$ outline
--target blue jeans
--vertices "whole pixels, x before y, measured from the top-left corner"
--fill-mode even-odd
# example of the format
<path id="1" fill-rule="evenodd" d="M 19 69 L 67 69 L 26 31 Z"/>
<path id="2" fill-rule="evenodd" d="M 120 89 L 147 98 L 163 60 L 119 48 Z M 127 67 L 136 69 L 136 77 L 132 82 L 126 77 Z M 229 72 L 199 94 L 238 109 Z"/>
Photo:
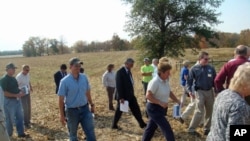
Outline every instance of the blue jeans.
<path id="1" fill-rule="evenodd" d="M 85 132 L 86 138 L 87 141 L 96 141 L 96 139 L 94 129 L 94 123 L 92 114 L 89 109 L 88 104 L 85 104 L 87 105 L 77 108 L 68 108 L 66 109 L 67 123 L 68 128 L 69 132 L 70 141 L 78 141 L 77 135 L 77 131 L 79 123 L 80 123 L 84 132 Z"/>
<path id="2" fill-rule="evenodd" d="M 148 117 L 149 115 L 149 120 L 146 128 L 143 135 L 142 140 L 143 141 L 150 141 L 152 138 L 156 129 L 157 129 L 157 126 L 159 126 L 164 136 L 167 141 L 175 141 L 174 135 L 171 127 L 169 123 L 165 117 L 166 111 L 166 109 L 165 109 L 159 105 L 148 102 L 146 106 Z"/>
<path id="3" fill-rule="evenodd" d="M 18 100 L 15 98 L 6 98 L 5 96 L 4 101 L 4 108 L 6 119 L 6 125 L 7 131 L 9 136 L 12 136 L 13 132 L 13 123 L 15 122 L 16 127 L 17 131 L 17 133 L 19 136 L 24 134 L 24 129 L 23 118 L 23 114 L 21 101 L 20 99 Z"/>

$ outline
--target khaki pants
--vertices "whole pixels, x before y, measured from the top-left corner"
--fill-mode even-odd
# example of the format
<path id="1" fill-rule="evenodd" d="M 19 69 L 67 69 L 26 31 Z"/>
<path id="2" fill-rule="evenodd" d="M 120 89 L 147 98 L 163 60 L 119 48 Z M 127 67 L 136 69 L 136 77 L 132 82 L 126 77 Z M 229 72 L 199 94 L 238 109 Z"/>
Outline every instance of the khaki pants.
<path id="1" fill-rule="evenodd" d="M 2 121 L 0 121 L 0 141 L 10 141 L 7 131 L 5 127 L 5 123 Z"/>
<path id="2" fill-rule="evenodd" d="M 186 120 L 190 115 L 194 113 L 195 107 L 195 99 L 191 97 L 190 98 L 190 102 L 185 109 L 183 113 L 182 111 L 181 118 L 184 120 Z M 203 125 L 204 123 L 204 115 L 203 113 L 202 119 L 199 124 L 199 125 Z"/>
<path id="3" fill-rule="evenodd" d="M 31 114 L 31 101 L 30 94 L 26 94 L 28 95 L 23 96 L 21 99 L 23 110 L 24 119 L 24 123 L 25 127 L 29 127 L 30 126 Z"/>
<path id="4" fill-rule="evenodd" d="M 195 111 L 188 130 L 190 132 L 194 132 L 195 130 L 199 125 L 200 121 L 201 121 L 204 114 L 204 111 L 205 113 L 204 130 L 210 130 L 212 114 L 213 109 L 214 97 L 213 91 L 212 89 L 207 91 L 201 90 L 197 90 L 197 92 L 195 94 Z M 203 110 L 205 109 L 205 111 Z"/>

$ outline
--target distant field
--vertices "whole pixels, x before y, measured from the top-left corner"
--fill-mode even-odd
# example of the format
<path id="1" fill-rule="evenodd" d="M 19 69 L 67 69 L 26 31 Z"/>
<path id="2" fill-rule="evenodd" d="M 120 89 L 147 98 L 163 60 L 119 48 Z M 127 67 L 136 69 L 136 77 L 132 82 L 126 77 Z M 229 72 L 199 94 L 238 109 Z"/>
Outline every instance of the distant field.
<path id="1" fill-rule="evenodd" d="M 19 58 L 13 58 L 9 57 L 0 59 L 0 75 L 4 74 L 5 65 L 9 62 L 13 62 L 18 68 L 16 74 L 21 70 L 21 64 L 29 64 L 31 68 L 30 74 L 31 76 L 31 81 L 34 91 L 31 95 L 32 97 L 32 119 L 33 127 L 26 132 L 30 134 L 31 138 L 24 140 L 27 141 L 46 141 L 50 140 L 63 141 L 68 139 L 66 128 L 61 126 L 59 120 L 58 97 L 55 93 L 55 85 L 53 79 L 53 75 L 59 68 L 60 64 L 64 63 L 68 64 L 68 60 L 72 57 L 79 57 L 84 63 L 84 68 L 91 84 L 91 90 L 92 98 L 96 106 L 95 130 L 98 141 L 140 141 L 143 133 L 143 131 L 138 125 L 131 113 L 124 114 L 118 124 L 124 129 L 120 131 L 111 130 L 110 128 L 114 112 L 108 110 L 108 105 L 107 94 L 101 82 L 101 78 L 108 64 L 111 63 L 115 64 L 115 68 L 116 70 L 122 66 L 126 58 L 131 57 L 136 60 L 134 67 L 132 71 L 135 82 L 135 93 L 139 103 L 145 121 L 147 121 L 144 111 L 145 111 L 144 99 L 140 73 L 140 66 L 142 62 L 138 62 L 136 51 L 125 51 L 123 52 L 107 52 L 89 53 L 69 54 L 52 56 L 27 58 L 23 57 Z M 177 141 L 201 141 L 205 140 L 205 137 L 197 138 L 187 135 L 186 130 L 189 123 L 181 124 L 172 118 L 172 107 L 174 103 L 170 99 L 169 110 L 167 117 L 174 131 Z M 183 59 L 187 59 L 192 61 L 196 61 L 196 55 L 192 55 L 190 50 L 187 50 L 186 57 L 170 59 L 173 66 L 170 83 L 174 93 L 180 97 L 181 93 L 181 89 L 179 85 L 179 70 L 174 67 L 176 61 Z M 206 50 L 214 60 L 221 60 L 228 59 L 233 57 L 233 49 L 222 48 L 224 49 L 208 49 Z M 152 141 L 163 141 L 165 140 L 160 131 L 158 129 Z M 80 129 L 79 134 L 80 140 L 83 140 L 84 135 Z M 12 141 L 19 141 L 14 134 Z M 200 128 L 197 130 L 202 134 L 202 129 Z M 219 69 L 222 64 L 216 65 Z M 116 103 L 114 100 L 114 107 Z"/>

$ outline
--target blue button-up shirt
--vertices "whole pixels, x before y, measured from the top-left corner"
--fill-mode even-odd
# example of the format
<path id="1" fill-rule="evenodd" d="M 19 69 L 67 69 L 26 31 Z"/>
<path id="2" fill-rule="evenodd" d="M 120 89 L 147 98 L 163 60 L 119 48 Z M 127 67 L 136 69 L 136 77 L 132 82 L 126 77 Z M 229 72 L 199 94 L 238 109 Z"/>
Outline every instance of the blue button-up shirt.
<path id="1" fill-rule="evenodd" d="M 60 96 L 64 96 L 65 107 L 68 108 L 74 108 L 82 106 L 87 104 L 88 100 L 87 99 L 86 92 L 91 89 L 87 78 L 85 74 L 79 74 L 79 75 L 78 79 L 75 79 L 72 74 L 69 74 L 62 79 L 59 86 L 58 95 Z"/>
<path id="2" fill-rule="evenodd" d="M 209 65 L 202 66 L 199 64 L 194 66 L 193 66 L 190 71 L 188 76 L 187 85 L 188 91 L 191 92 L 192 90 L 193 84 L 196 88 L 195 89 L 199 88 L 200 89 L 204 90 L 208 90 L 214 87 L 214 80 L 216 76 L 216 72 L 214 68 L 215 67 L 213 67 Z"/>
<path id="3" fill-rule="evenodd" d="M 180 75 L 180 82 L 182 86 L 186 86 L 186 81 L 185 76 L 188 76 L 189 72 L 189 69 L 186 67 L 182 67 Z"/>

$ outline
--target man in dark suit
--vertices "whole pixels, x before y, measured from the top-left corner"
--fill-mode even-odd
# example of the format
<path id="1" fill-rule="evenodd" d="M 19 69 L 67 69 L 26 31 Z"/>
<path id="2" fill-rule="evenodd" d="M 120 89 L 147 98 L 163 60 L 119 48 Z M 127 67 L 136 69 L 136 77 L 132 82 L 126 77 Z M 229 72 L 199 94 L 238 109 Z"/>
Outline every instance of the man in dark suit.
<path id="1" fill-rule="evenodd" d="M 143 121 L 140 109 L 136 98 L 134 94 L 134 83 L 131 72 L 130 71 L 133 66 L 134 62 L 135 61 L 131 58 L 129 58 L 125 61 L 125 65 L 118 70 L 116 76 L 116 85 L 117 93 L 116 97 L 117 101 L 117 106 L 114 117 L 112 125 L 112 129 L 120 129 L 117 124 L 122 114 L 122 111 L 120 111 L 120 103 L 124 104 L 124 101 L 127 100 L 129 104 L 129 107 L 132 113 L 138 122 L 140 127 L 142 128 L 146 127 L 146 123 Z"/>
<path id="2" fill-rule="evenodd" d="M 56 94 L 57 94 L 61 79 L 65 76 L 67 75 L 67 68 L 66 64 L 62 64 L 60 67 L 60 70 L 55 73 L 54 76 L 54 81 L 56 85 Z"/>

